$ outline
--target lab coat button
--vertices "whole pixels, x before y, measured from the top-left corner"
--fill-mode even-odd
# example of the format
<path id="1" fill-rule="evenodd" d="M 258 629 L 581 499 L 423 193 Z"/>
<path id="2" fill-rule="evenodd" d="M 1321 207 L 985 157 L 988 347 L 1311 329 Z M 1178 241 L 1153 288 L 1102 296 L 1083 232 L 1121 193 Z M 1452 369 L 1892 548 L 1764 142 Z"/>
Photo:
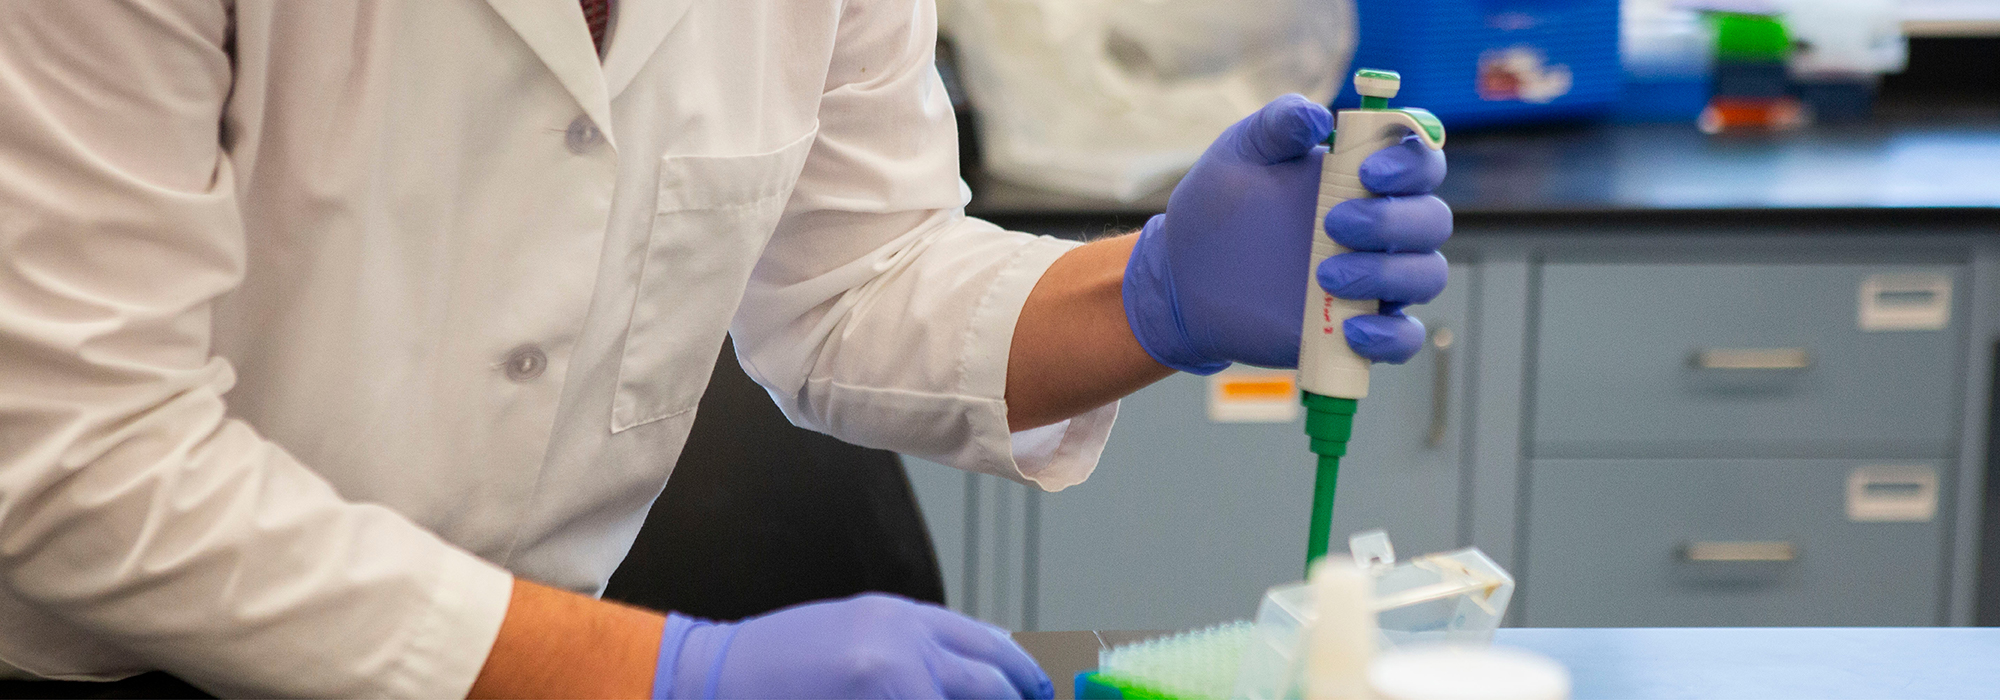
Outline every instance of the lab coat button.
<path id="1" fill-rule="evenodd" d="M 539 377 L 547 366 L 548 358 L 542 350 L 532 345 L 518 347 L 509 353 L 503 365 L 504 372 L 509 379 L 516 382 L 527 382 Z"/>
<path id="2" fill-rule="evenodd" d="M 573 153 L 580 155 L 588 151 L 598 140 L 601 133 L 588 116 L 579 116 L 571 123 L 565 131 L 565 140 L 567 148 Z"/>

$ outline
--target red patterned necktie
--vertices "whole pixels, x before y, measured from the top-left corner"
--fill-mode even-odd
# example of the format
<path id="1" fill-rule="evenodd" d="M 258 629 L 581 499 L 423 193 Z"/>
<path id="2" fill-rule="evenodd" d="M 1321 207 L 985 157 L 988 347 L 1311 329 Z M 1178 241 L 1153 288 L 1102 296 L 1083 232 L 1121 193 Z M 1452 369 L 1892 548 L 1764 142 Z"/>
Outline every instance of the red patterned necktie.
<path id="1" fill-rule="evenodd" d="M 590 34 L 599 53 L 603 52 L 604 41 L 610 12 L 610 0 L 581 0 L 583 13 L 588 25 Z"/>

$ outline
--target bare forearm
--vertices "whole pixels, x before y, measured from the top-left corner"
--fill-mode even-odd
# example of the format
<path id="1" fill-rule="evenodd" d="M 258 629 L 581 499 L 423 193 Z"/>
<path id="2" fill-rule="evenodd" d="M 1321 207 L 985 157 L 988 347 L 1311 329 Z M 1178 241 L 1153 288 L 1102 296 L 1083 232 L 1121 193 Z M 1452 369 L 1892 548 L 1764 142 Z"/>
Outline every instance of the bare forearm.
<path id="1" fill-rule="evenodd" d="M 1025 302 L 1012 338 L 1006 388 L 1010 428 L 1017 431 L 1052 424 L 1109 403 L 1173 373 L 1148 355 L 1132 334 L 1124 312 L 1121 291 L 1124 267 L 1138 236 L 1134 234 L 1097 241 L 1067 252 L 1046 271 Z"/>
<path id="2" fill-rule="evenodd" d="M 473 698 L 649 698 L 664 615 L 516 579 L 509 608 L 491 652 L 469 695 Z"/>

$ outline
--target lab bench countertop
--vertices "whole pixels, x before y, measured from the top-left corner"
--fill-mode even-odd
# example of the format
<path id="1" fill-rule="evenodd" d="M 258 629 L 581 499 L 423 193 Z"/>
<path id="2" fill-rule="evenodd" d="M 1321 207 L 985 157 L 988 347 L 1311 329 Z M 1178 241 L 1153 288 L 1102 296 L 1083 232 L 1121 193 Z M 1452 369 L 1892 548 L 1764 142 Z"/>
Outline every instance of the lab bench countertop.
<path id="1" fill-rule="evenodd" d="M 1496 631 L 1494 643 L 1531 650 L 1556 659 L 1571 670 L 1574 700 L 1636 700 L 1704 698 L 1920 700 L 2000 697 L 2000 628 L 1512 628 Z M 1156 631 L 1017 632 L 1015 639 L 1039 661 L 1055 683 L 1058 698 L 1072 697 L 1074 675 L 1095 667 L 1098 649 L 1159 635 Z"/>
<path id="2" fill-rule="evenodd" d="M 1528 214 L 1627 214 L 1673 212 L 1811 211 L 1889 209 L 1969 210 L 1977 214 L 2000 212 L 2000 120 L 1956 118 L 1817 127 L 1793 132 L 1708 136 L 1688 124 L 1562 126 L 1452 135 L 1446 146 L 1451 171 L 1437 193 L 1462 218 L 1504 217 Z M 975 194 L 967 212 L 990 218 L 1068 216 L 1128 219 L 1164 210 L 1167 190 L 1128 203 L 1100 200 L 1025 187 L 976 173 L 967 175 Z"/>

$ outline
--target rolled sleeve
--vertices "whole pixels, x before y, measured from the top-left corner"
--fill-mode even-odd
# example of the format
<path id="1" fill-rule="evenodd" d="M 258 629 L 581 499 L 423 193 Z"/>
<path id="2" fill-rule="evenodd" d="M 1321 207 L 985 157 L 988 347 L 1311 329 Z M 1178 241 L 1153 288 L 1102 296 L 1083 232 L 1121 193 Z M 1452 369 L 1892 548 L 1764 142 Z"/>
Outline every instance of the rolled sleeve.
<path id="1" fill-rule="evenodd" d="M 398 696 L 416 698 L 465 698 L 484 665 L 507 612 L 512 591 L 513 577 L 498 567 L 468 554 L 444 559 L 421 619 L 412 625 L 412 634 L 399 672 L 387 680 L 385 686 Z"/>
<path id="2" fill-rule="evenodd" d="M 981 471 L 1032 484 L 1046 491 L 1056 491 L 1082 482 L 1092 473 L 1109 435 L 1118 407 L 1116 402 L 1055 424 L 1007 434 L 1008 420 L 1005 401 L 1001 402 L 997 412 L 982 411 L 976 420 L 983 424 L 974 433 L 983 437 L 978 444 L 968 445 L 971 451 L 942 462 L 992 466 Z M 1012 336 L 1021 311 L 1032 289 L 1055 260 L 1078 244 L 1039 238 L 1023 247 L 997 274 L 970 322 L 974 338 L 965 346 L 967 377 L 974 393 L 1004 395 Z M 1006 435 L 1007 448 L 984 444 L 986 435 Z M 993 456 L 1004 453 L 1012 458 L 1003 462 Z"/>
<path id="3" fill-rule="evenodd" d="M 856 0 L 846 5 L 819 113 L 820 130 L 780 223 L 756 268 L 731 328 L 743 368 L 767 388 L 791 421 L 864 446 L 883 448 L 1055 490 L 1083 481 L 1095 466 L 1117 411 L 1115 402 L 1058 424 L 1010 434 L 1004 393 L 1014 327 L 1029 294 L 1053 261 L 1080 244 L 1010 231 L 964 215 L 965 191 L 958 177 L 955 119 L 932 62 L 936 35 L 935 6 L 919 0 Z"/>
<path id="4" fill-rule="evenodd" d="M 1013 330 L 1027 297 L 1048 267 L 1077 243 L 1004 230 L 953 212 L 940 212 L 934 225 L 910 232 L 903 245 L 870 257 L 888 261 L 880 268 L 860 262 L 855 289 L 817 303 L 809 290 L 826 281 L 823 277 L 789 288 L 754 289 L 734 327 L 743 367 L 766 386 L 791 421 L 860 445 L 883 448 L 1056 491 L 1083 481 L 1091 473 L 1107 439 L 1117 408 L 1115 402 L 1054 425 L 1010 433 L 1005 392 Z M 772 311 L 806 309 L 796 317 Z"/>

